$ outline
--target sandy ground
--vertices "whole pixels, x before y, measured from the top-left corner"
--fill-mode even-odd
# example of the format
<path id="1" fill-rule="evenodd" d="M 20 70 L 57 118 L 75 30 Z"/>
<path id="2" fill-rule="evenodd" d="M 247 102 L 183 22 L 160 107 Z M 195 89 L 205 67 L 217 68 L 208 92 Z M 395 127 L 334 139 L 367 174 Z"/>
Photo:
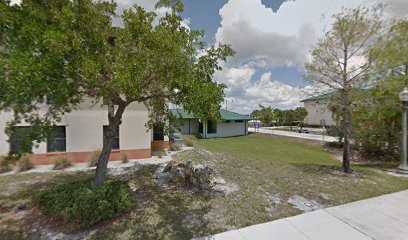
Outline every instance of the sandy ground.
<path id="1" fill-rule="evenodd" d="M 168 162 L 172 160 L 173 155 L 180 152 L 190 150 L 194 147 L 182 147 L 181 151 L 171 151 L 167 152 L 167 155 L 160 158 L 157 156 L 152 156 L 151 158 L 143 159 L 136 159 L 138 160 L 133 159 L 126 163 L 122 163 L 121 161 L 108 162 L 108 168 L 116 172 L 126 168 L 134 166 L 136 164 L 148 165 L 149 164 L 160 164 Z M 5 175 L 36 173 L 58 172 L 61 171 L 69 172 L 80 171 L 86 171 L 91 170 L 97 167 L 89 167 L 87 163 L 77 163 L 79 164 L 74 164 L 70 167 L 63 170 L 53 170 L 53 165 L 39 165 L 32 169 L 24 172 L 18 172 L 16 168 L 12 171 L 6 173 L 0 174 L 0 176 Z"/>

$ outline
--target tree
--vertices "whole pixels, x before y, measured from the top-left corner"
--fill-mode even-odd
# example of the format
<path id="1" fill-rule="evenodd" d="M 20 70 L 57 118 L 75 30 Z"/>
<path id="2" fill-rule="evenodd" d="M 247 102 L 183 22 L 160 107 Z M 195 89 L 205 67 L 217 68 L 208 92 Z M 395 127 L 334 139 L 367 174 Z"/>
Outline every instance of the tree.
<path id="1" fill-rule="evenodd" d="M 359 99 L 353 119 L 355 132 L 352 137 L 360 147 L 363 154 L 370 158 L 377 157 L 395 157 L 398 153 L 398 149 L 400 145 L 401 117 L 401 108 L 398 93 L 408 86 L 408 20 L 402 19 L 393 22 L 391 26 L 375 44 L 372 54 L 378 55 L 374 64 L 376 72 L 376 80 L 374 86 L 368 90 L 360 91 L 357 96 Z"/>
<path id="2" fill-rule="evenodd" d="M 307 71 L 306 78 L 312 82 L 325 86 L 338 93 L 336 97 L 332 100 L 339 106 L 342 118 L 341 122 L 344 142 L 343 153 L 343 170 L 346 174 L 351 172 L 350 165 L 350 139 L 352 131 L 352 119 L 353 107 L 352 97 L 354 90 L 364 86 L 372 75 L 373 71 L 373 61 L 376 56 L 370 51 L 373 43 L 377 40 L 383 26 L 382 15 L 384 7 L 381 4 L 370 9 L 361 7 L 354 9 L 348 9 L 343 12 L 333 16 L 334 20 L 332 27 L 318 43 L 315 49 L 311 51 L 312 60 L 304 65 Z"/>
<path id="3" fill-rule="evenodd" d="M 389 82 L 396 79 L 396 88 L 401 87 L 401 82 L 406 88 L 408 84 L 408 19 L 400 19 L 393 23 L 389 30 L 383 34 L 382 38 L 377 42 L 372 52 L 374 54 L 377 56 L 376 61 L 376 65 L 377 73 L 381 76 L 386 76 L 380 79 L 380 83 L 384 79 Z M 397 90 L 402 90 L 400 89 L 394 89 Z"/>
<path id="4" fill-rule="evenodd" d="M 296 119 L 296 120 L 301 122 L 305 120 L 304 119 L 307 115 L 308 114 L 306 109 L 303 107 L 298 107 L 293 111 L 295 111 Z"/>
<path id="5" fill-rule="evenodd" d="M 273 119 L 274 118 L 273 109 L 271 106 L 267 107 L 260 105 L 259 104 L 260 109 L 258 115 L 259 119 L 261 120 L 264 125 L 269 126 L 270 126 L 270 123 Z"/>
<path id="6" fill-rule="evenodd" d="M 273 110 L 274 118 L 278 123 L 280 125 L 282 124 L 283 118 L 283 111 L 281 109 L 275 108 Z"/>
<path id="7" fill-rule="evenodd" d="M 73 110 L 85 98 L 91 98 L 98 102 L 104 102 L 108 111 L 108 130 L 104 136 L 102 150 L 96 169 L 94 187 L 101 187 L 106 177 L 107 165 L 115 132 L 121 123 L 123 114 L 132 102 L 144 103 L 149 109 L 149 122 L 145 125 L 150 129 L 155 122 L 166 122 L 168 118 L 168 103 L 180 104 L 188 111 L 203 119 L 217 119 L 224 95 L 224 86 L 211 80 L 215 71 L 221 69 L 219 63 L 235 53 L 228 45 L 210 46 L 200 40 L 204 32 L 183 28 L 181 14 L 184 6 L 180 0 L 169 1 L 165 0 L 159 2 L 157 7 L 172 7 L 162 18 L 136 5 L 122 14 L 123 26 L 119 28 L 113 28 L 111 18 L 115 16 L 116 3 L 103 1 L 81 0 L 23 0 L 21 4 L 12 6 L 8 2 L 0 1 L 0 49 L 5 49 L 6 54 L 0 55 L 0 81 L 1 87 L 0 110 L 11 109 L 15 114 L 15 121 L 10 123 L 9 129 L 23 119 L 33 125 L 33 129 L 39 133 L 34 140 L 41 141 L 47 137 L 46 129 L 57 122 L 66 113 Z M 45 114 L 39 114 L 37 100 L 48 96 L 52 98 L 52 104 Z"/>
<path id="8" fill-rule="evenodd" d="M 297 118 L 295 110 L 284 110 L 283 113 L 284 120 L 285 124 L 289 124 L 290 125 L 290 129 L 293 130 L 293 122 L 297 120 Z"/>
<path id="9" fill-rule="evenodd" d="M 259 115 L 259 111 L 260 112 L 257 108 L 257 110 L 253 110 L 250 115 L 252 118 L 258 119 Z"/>

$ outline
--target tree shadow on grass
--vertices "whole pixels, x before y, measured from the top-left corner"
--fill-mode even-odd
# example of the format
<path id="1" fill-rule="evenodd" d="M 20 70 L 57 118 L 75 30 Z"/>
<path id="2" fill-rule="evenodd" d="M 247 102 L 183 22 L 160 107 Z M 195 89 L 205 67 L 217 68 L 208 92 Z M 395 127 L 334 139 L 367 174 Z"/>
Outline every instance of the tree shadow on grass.
<path id="1" fill-rule="evenodd" d="M 294 166 L 302 172 L 306 173 L 315 174 L 323 174 L 321 175 L 328 174 L 333 174 L 333 173 L 337 175 L 342 174 L 342 169 L 341 165 L 325 165 L 309 163 L 291 163 L 292 166 Z"/>
<path id="2" fill-rule="evenodd" d="M 131 219 L 131 223 L 126 225 L 125 229 L 131 229 L 132 233 L 130 239 L 189 239 L 210 234 L 213 230 L 209 221 L 205 216 L 211 211 L 211 207 L 207 202 L 203 202 L 203 197 L 195 194 L 171 193 L 162 192 L 160 193 L 155 193 L 154 205 L 141 211 L 135 218 Z"/>
<path id="3" fill-rule="evenodd" d="M 193 206 L 193 202 L 195 198 L 202 198 L 201 196 L 197 196 L 197 194 L 195 194 L 191 196 L 172 195 L 168 195 L 160 200 L 159 204 L 158 213 L 162 219 L 158 226 L 160 228 L 167 229 L 171 229 L 173 232 L 174 239 L 190 239 L 194 237 L 203 235 L 208 233 L 210 229 L 210 225 L 209 221 L 204 217 L 211 209 L 210 205 L 198 206 Z"/>

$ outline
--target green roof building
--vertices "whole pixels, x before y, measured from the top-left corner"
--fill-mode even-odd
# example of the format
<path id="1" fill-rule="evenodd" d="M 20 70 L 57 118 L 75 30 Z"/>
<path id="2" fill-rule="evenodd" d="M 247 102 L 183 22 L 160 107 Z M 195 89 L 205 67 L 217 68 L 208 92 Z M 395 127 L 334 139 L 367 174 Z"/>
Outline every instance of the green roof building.
<path id="1" fill-rule="evenodd" d="M 171 114 L 178 120 L 172 123 L 172 126 L 174 129 L 182 134 L 197 134 L 204 138 L 232 137 L 234 136 L 247 135 L 248 133 L 248 121 L 252 120 L 252 118 L 246 115 L 241 114 L 226 110 L 220 110 L 220 114 L 223 121 L 218 122 L 209 120 L 205 121 L 184 110 L 180 108 L 178 109 L 171 109 Z"/>

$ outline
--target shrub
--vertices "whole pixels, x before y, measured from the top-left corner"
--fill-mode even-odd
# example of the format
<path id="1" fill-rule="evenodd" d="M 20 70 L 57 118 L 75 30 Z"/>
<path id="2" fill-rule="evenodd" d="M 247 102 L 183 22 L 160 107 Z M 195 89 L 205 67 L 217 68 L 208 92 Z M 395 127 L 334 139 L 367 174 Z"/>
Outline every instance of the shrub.
<path id="1" fill-rule="evenodd" d="M 101 154 L 101 150 L 97 149 L 99 150 L 95 150 L 94 153 L 93 151 L 91 157 L 89 161 L 89 165 L 87 166 L 92 167 L 93 167 L 97 165 L 99 158 Z"/>
<path id="2" fill-rule="evenodd" d="M 343 148 L 343 143 L 340 143 L 336 141 L 332 142 L 326 142 L 324 145 L 329 148 Z"/>
<path id="3" fill-rule="evenodd" d="M 181 147 L 179 144 L 174 143 L 170 143 L 169 147 L 170 151 L 180 151 Z"/>
<path id="4" fill-rule="evenodd" d="M 184 139 L 183 142 L 186 146 L 191 147 L 195 146 L 194 145 L 194 141 L 192 139 L 188 138 L 186 139 Z"/>
<path id="5" fill-rule="evenodd" d="M 92 180 L 84 180 L 72 182 L 68 182 L 43 191 L 34 196 L 34 202 L 38 204 L 40 211 L 46 216 L 50 217 L 54 220 L 61 220 L 68 225 L 70 229 L 75 230 L 90 227 L 96 224 L 114 217 L 121 213 L 127 212 L 136 206 L 136 203 L 132 192 L 126 182 L 117 180 L 108 179 L 105 183 L 102 188 L 92 188 Z"/>
<path id="6" fill-rule="evenodd" d="M 341 127 L 333 126 L 328 126 L 327 125 L 326 130 L 327 135 L 331 136 L 335 136 L 336 137 L 340 136 L 342 131 Z"/>
<path id="7" fill-rule="evenodd" d="M 23 155 L 19 161 L 17 162 L 18 166 L 18 171 L 21 172 L 27 171 L 34 168 L 34 166 L 30 159 L 27 155 Z"/>
<path id="8" fill-rule="evenodd" d="M 159 149 L 159 151 L 158 149 L 156 153 L 159 158 L 163 158 L 161 157 L 166 156 L 166 152 L 162 149 Z"/>
<path id="9" fill-rule="evenodd" d="M 128 163 L 129 161 L 128 155 L 125 153 L 124 154 L 123 153 L 121 157 L 122 163 Z"/>
<path id="10" fill-rule="evenodd" d="M 70 160 L 66 157 L 58 157 L 55 161 L 54 165 L 53 170 L 61 170 L 69 167 L 73 165 L 72 164 Z"/>
<path id="11" fill-rule="evenodd" d="M 12 169 L 10 165 L 10 162 L 4 157 L 0 157 L 0 174 L 3 173 L 11 171 Z"/>

